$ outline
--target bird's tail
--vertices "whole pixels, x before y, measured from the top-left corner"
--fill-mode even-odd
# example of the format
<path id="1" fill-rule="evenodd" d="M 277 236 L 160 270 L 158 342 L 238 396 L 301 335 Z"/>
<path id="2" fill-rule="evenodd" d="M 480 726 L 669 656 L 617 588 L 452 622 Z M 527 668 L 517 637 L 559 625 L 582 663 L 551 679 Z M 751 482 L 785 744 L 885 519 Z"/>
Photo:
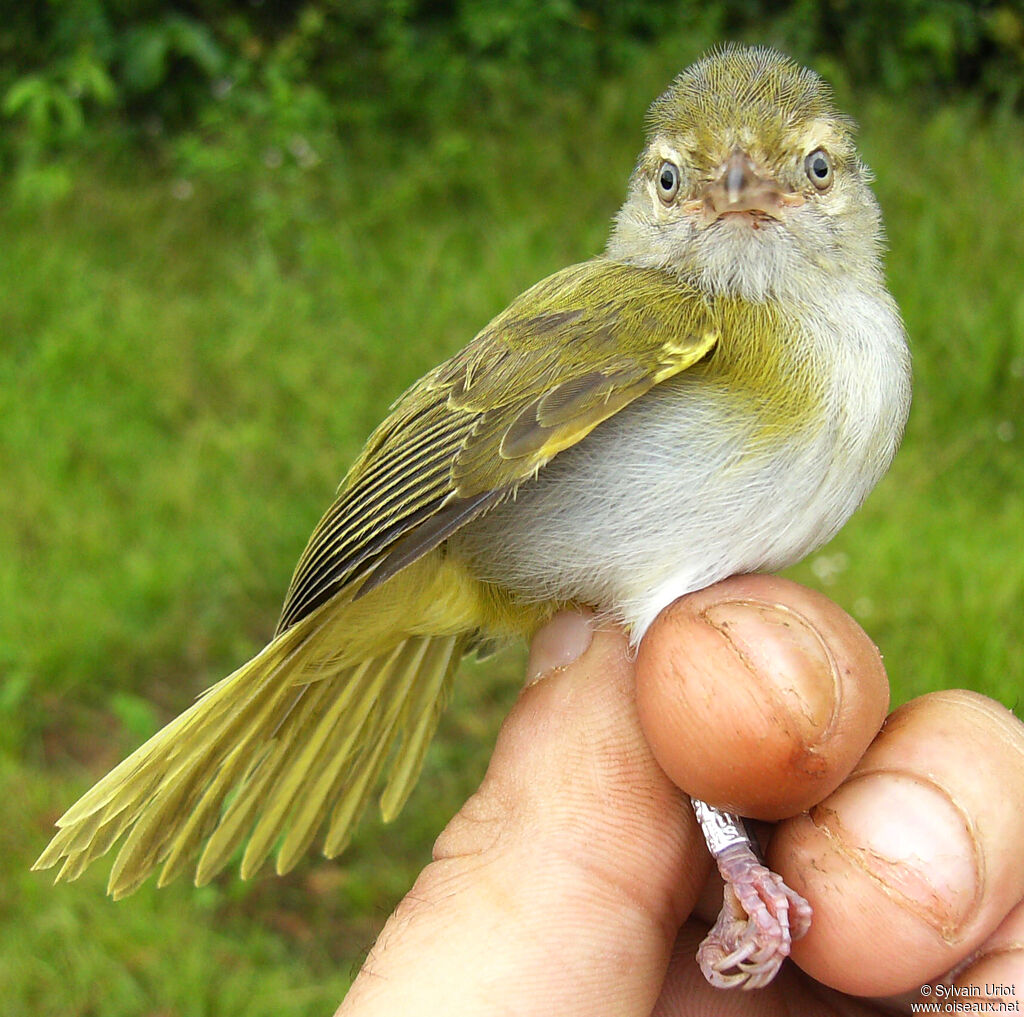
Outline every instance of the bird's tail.
<path id="1" fill-rule="evenodd" d="M 39 870 L 63 863 L 56 879 L 72 880 L 127 833 L 113 866 L 107 891 L 116 899 L 133 892 L 157 866 L 163 866 L 158 882 L 164 886 L 199 854 L 195 883 L 206 883 L 228 863 L 239 844 L 248 841 L 240 866 L 243 879 L 254 874 L 278 842 L 277 872 L 288 872 L 325 826 L 324 853 L 331 858 L 341 852 L 388 761 L 391 769 L 380 803 L 386 820 L 399 812 L 417 777 L 467 638 L 464 633 L 444 635 L 413 634 L 362 660 L 340 657 L 330 637 L 333 624 L 300 624 L 278 636 L 258 656 L 213 687 L 87 792 L 58 822 L 60 829 L 33 867 Z"/>

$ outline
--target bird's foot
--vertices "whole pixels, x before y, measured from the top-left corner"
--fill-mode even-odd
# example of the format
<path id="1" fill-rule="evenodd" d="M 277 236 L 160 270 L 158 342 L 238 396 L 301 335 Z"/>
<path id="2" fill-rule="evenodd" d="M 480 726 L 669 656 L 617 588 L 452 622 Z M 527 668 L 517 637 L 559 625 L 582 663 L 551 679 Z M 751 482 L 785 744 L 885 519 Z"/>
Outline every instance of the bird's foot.
<path id="1" fill-rule="evenodd" d="M 697 960 L 709 984 L 719 988 L 758 988 L 769 984 L 790 952 L 792 942 L 805 934 L 810 927 L 812 909 L 804 898 L 786 886 L 782 879 L 763 864 L 758 847 L 740 816 L 692 798 L 692 805 L 710 851 L 725 882 L 723 907 L 714 925 L 698 950 Z"/>
<path id="2" fill-rule="evenodd" d="M 702 971 L 710 984 L 719 988 L 758 988 L 769 984 L 790 952 L 791 943 L 809 930 L 812 913 L 809 903 L 759 861 L 750 844 L 733 843 L 715 858 L 725 882 L 724 901 L 719 917 L 698 950 L 697 959 Z"/>

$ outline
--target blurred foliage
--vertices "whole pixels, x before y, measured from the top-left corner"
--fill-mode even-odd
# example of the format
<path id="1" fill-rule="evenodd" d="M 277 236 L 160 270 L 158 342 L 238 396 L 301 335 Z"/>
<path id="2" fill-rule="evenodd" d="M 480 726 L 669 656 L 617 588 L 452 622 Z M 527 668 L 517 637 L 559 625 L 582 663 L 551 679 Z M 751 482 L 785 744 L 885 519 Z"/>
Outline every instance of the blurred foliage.
<path id="1" fill-rule="evenodd" d="M 929 100 L 939 93 L 967 89 L 991 103 L 1018 105 L 1024 95 L 1024 13 L 1019 0 L 869 0 L 791 0 L 506 0 L 314 0 L 305 4 L 220 0 L 168 3 L 152 0 L 50 0 L 11 7 L 0 30 L 0 111 L 7 122 L 0 138 L 0 160 L 17 166 L 22 189 L 47 197 L 61 194 L 70 184 L 68 168 L 54 168 L 53 154 L 116 138 L 130 146 L 157 140 L 187 172 L 231 173 L 255 148 L 264 159 L 310 167 L 348 131 L 363 125 L 411 130 L 455 121 L 466 113 L 485 114 L 499 122 L 510 113 L 548 100 L 562 86 L 585 92 L 658 47 L 672 47 L 690 57 L 712 41 L 729 38 L 773 42 L 804 60 L 815 58 L 828 76 Z"/>

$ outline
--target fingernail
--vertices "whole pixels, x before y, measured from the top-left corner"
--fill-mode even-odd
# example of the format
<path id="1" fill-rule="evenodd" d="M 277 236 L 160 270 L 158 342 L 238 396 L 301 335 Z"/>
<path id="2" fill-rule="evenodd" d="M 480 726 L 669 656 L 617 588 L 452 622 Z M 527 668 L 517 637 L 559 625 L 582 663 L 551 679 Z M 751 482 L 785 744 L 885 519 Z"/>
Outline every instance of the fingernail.
<path id="1" fill-rule="evenodd" d="M 922 777 L 897 771 L 876 771 L 850 780 L 821 805 L 811 810 L 812 822 L 835 837 L 846 854 L 867 873 L 882 884 L 893 899 L 934 928 L 947 942 L 952 942 L 977 909 L 982 887 L 979 848 L 966 816 L 942 787 Z"/>
<path id="2" fill-rule="evenodd" d="M 526 671 L 527 677 L 526 686 L 532 685 L 550 674 L 575 662 L 590 646 L 593 635 L 593 614 L 571 610 L 566 610 L 558 613 L 542 628 L 536 633 L 532 641 Z"/>
<path id="3" fill-rule="evenodd" d="M 800 735 L 805 744 L 814 744 L 828 732 L 840 703 L 841 685 L 835 662 L 822 637 L 809 621 L 796 611 L 783 605 L 749 600 L 733 600 L 714 604 L 702 612 L 703 619 L 716 628 L 728 642 L 745 667 L 762 688 L 769 689 L 786 709 L 783 715 L 802 722 Z"/>

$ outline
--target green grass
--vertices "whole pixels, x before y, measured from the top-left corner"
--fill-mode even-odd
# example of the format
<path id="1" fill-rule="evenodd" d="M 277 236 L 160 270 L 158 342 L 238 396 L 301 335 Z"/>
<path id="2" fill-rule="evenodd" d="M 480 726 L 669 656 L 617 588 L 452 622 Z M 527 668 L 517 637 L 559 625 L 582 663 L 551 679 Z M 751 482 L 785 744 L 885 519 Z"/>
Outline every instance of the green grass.
<path id="1" fill-rule="evenodd" d="M 478 781 L 498 724 L 514 693 L 520 655 L 469 665 L 410 805 L 393 827 L 366 822 L 349 853 L 335 864 L 312 856 L 288 878 L 224 879 L 199 892 L 183 884 L 113 904 L 102 897 L 105 865 L 68 887 L 27 871 L 61 809 L 120 756 L 268 637 L 294 562 L 340 476 L 392 398 L 423 371 L 460 346 L 517 292 L 549 271 L 599 250 L 635 155 L 644 106 L 671 72 L 665 63 L 608 86 L 584 117 L 570 96 L 553 102 L 542 123 L 464 124 L 420 150 L 387 138 L 363 141 L 292 189 L 258 164 L 239 182 L 199 176 L 187 200 L 172 176 L 148 169 L 106 177 L 102 168 L 81 168 L 69 199 L 44 211 L 0 201 L 0 472 L 0 849 L 0 981 L 10 1015 L 330 1013 L 385 915 L 428 857 L 431 840 Z M 862 621 L 885 654 L 897 700 L 945 685 L 977 688 L 1014 707 L 1024 686 L 1024 418 L 1024 200 L 1020 188 L 1024 128 L 1018 120 L 986 122 L 966 108 L 898 112 L 864 98 L 845 103 L 857 113 L 890 231 L 890 279 L 913 339 L 917 388 L 906 444 L 889 476 L 838 539 L 792 575 L 829 593 Z"/>

